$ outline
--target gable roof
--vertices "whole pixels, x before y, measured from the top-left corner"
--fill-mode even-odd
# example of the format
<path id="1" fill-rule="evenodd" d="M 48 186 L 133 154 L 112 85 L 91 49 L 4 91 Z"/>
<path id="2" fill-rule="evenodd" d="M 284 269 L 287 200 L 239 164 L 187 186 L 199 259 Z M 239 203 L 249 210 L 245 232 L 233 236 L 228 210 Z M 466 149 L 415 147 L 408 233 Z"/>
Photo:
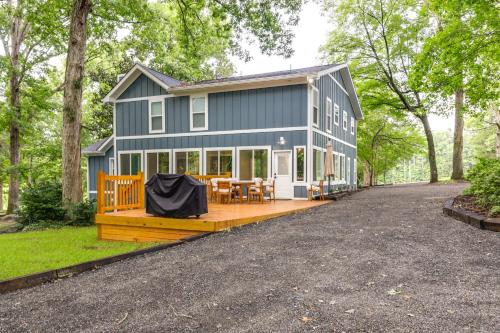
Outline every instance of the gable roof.
<path id="1" fill-rule="evenodd" d="M 105 138 L 94 143 L 82 149 L 82 153 L 83 155 L 92 156 L 105 156 L 106 151 L 112 146 L 113 142 L 113 136 L 112 136 Z"/>
<path id="2" fill-rule="evenodd" d="M 314 79 L 320 76 L 339 71 L 345 84 L 356 119 L 362 119 L 363 115 L 361 109 L 347 64 L 330 64 L 294 69 L 278 71 L 249 75 L 235 76 L 192 82 L 182 82 L 141 64 L 136 63 L 104 98 L 103 102 L 114 102 L 127 87 L 142 73 L 158 84 L 167 91 L 175 95 L 187 94 L 199 91 L 217 91 L 231 89 L 247 89 L 259 86 L 275 86 L 295 84 L 304 84 L 308 83 L 310 78 Z"/>

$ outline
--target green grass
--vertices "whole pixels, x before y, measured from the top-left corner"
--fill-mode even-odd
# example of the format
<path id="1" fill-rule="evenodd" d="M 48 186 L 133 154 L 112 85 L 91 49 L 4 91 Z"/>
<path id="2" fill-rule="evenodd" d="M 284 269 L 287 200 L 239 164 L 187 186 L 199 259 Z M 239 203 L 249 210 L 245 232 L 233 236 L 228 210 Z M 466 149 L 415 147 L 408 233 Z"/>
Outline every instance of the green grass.
<path id="1" fill-rule="evenodd" d="M 0 234 L 0 280 L 16 277 L 63 267 L 118 254 L 156 245 L 156 243 L 141 243 L 98 241 L 96 226 L 91 227 L 67 227 L 59 229 L 54 229 L 7 234 Z"/>

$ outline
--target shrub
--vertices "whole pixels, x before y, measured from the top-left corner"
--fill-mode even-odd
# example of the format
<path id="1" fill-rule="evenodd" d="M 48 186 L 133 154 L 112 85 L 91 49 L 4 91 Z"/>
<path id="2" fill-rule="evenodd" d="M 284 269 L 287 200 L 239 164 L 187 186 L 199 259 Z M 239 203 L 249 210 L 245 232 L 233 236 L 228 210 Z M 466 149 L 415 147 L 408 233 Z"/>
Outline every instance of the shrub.
<path id="1" fill-rule="evenodd" d="M 65 211 L 61 204 L 62 192 L 62 185 L 58 182 L 44 182 L 30 185 L 22 191 L 20 198 L 20 203 L 18 211 L 19 223 L 26 225 L 35 224 L 44 221 L 44 224 L 50 223 L 49 221 L 57 222 L 58 221 L 63 221 L 65 216 Z"/>
<path id="2" fill-rule="evenodd" d="M 482 158 L 476 165 L 469 170 L 466 177 L 472 185 L 464 191 L 464 194 L 474 196 L 477 204 L 489 210 L 491 215 L 496 215 L 500 214 L 500 159 L 494 159 Z"/>
<path id="3" fill-rule="evenodd" d="M 84 226 L 93 224 L 94 216 L 96 208 L 95 201 L 89 200 L 85 200 L 77 204 L 72 205 L 66 210 L 62 202 L 62 185 L 58 182 L 44 182 L 28 186 L 22 191 L 20 199 L 20 205 L 18 210 L 19 222 L 25 226 L 30 226 L 26 229 L 39 229 L 51 227 L 60 227 L 68 225 L 75 226 Z"/>

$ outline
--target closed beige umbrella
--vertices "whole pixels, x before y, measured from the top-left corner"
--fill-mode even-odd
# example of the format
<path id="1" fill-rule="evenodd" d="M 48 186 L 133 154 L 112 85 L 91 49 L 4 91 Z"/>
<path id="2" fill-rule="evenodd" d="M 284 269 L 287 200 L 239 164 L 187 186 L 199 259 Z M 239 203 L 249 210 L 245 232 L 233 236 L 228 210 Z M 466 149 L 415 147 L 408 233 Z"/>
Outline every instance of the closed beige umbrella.
<path id="1" fill-rule="evenodd" d="M 333 146 L 331 141 L 328 141 L 325 159 L 324 174 L 325 177 L 328 177 L 328 193 L 330 189 L 330 177 L 334 174 L 333 157 Z"/>

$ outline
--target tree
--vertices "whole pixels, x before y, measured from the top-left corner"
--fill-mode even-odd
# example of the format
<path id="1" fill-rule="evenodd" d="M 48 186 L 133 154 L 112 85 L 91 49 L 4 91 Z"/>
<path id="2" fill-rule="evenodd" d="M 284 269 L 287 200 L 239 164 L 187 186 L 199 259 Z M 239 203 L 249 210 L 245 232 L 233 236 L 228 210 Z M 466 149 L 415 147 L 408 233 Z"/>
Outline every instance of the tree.
<path id="1" fill-rule="evenodd" d="M 20 161 L 20 154 L 23 129 L 26 125 L 25 119 L 27 110 L 22 107 L 23 90 L 27 86 L 23 83 L 33 75 L 43 76 L 48 60 L 61 53 L 63 48 L 62 43 L 64 36 L 64 27 L 58 19 L 65 14 L 64 1 L 53 0 L 39 1 L 10 0 L 2 3 L 0 7 L 0 38 L 5 54 L 2 58 L 2 65 L 6 70 L 7 74 L 5 78 L 8 82 L 7 95 L 8 99 L 7 108 L 7 121 L 9 129 L 9 144 L 10 166 L 9 193 L 7 213 L 12 213 L 17 207 L 19 196 L 19 189 L 20 181 L 18 168 Z"/>
<path id="2" fill-rule="evenodd" d="M 427 142 L 427 152 L 430 168 L 430 182 L 438 182 L 438 177 L 434 141 L 428 117 L 429 109 L 426 105 L 422 92 L 410 86 L 409 77 L 410 71 L 420 50 L 420 40 L 425 34 L 426 22 L 416 15 L 419 9 L 417 2 L 413 1 L 400 2 L 388 0 L 371 1 L 367 0 L 343 0 L 335 7 L 327 0 L 326 9 L 333 10 L 337 24 L 330 35 L 327 44 L 322 46 L 327 58 L 332 61 L 351 61 L 351 66 L 356 74 L 356 82 L 369 81 L 377 88 L 367 94 L 374 100 L 371 104 L 385 106 L 400 113 L 416 117 L 422 124 Z"/>
<path id="3" fill-rule="evenodd" d="M 163 54 L 183 48 L 189 50 L 190 58 L 177 60 L 176 64 L 185 64 L 186 73 L 202 60 L 206 62 L 206 52 L 198 46 L 202 43 L 210 50 L 229 50 L 241 56 L 247 56 L 240 44 L 243 36 L 247 34 L 256 38 L 263 52 L 269 54 L 274 53 L 287 56 L 291 54 L 290 42 L 293 35 L 285 26 L 298 23 L 297 14 L 303 2 L 295 0 L 277 2 L 269 0 L 222 1 L 218 0 L 180 0 L 157 4 L 149 4 L 146 0 L 122 1 L 100 1 L 93 4 L 88 0 L 74 0 L 72 10 L 65 82 L 63 129 L 63 201 L 73 203 L 81 200 L 80 143 L 81 109 L 82 91 L 85 59 L 90 57 L 86 54 L 86 39 L 91 39 L 95 49 L 99 45 L 111 39 L 118 27 L 125 27 L 137 31 L 144 31 L 145 34 L 133 33 L 144 38 L 140 41 L 136 40 L 142 47 L 142 51 L 147 50 L 152 54 Z M 162 63 L 161 69 L 167 74 L 180 71 L 180 67 Z M 166 46 L 156 43 L 159 39 L 153 35 L 161 35 Z M 160 34 L 165 28 L 171 33 L 167 35 Z M 155 29 L 150 27 L 157 27 L 162 30 Z M 218 59 L 225 59 L 219 55 Z"/>
<path id="4" fill-rule="evenodd" d="M 439 93 L 445 100 L 449 95 L 454 95 L 454 101 L 455 124 L 453 146 L 453 162 L 452 179 L 462 179 L 464 174 L 463 167 L 463 144 L 464 114 L 482 113 L 481 109 L 486 109 L 489 101 L 496 101 L 498 97 L 498 89 L 496 84 L 499 80 L 498 65 L 498 54 L 500 54 L 500 42 L 498 13 L 492 9 L 490 1 L 481 0 L 472 2 L 459 0 L 442 1 L 438 0 L 431 0 L 426 2 L 419 15 L 430 18 L 432 32 L 430 37 L 425 39 L 424 45 L 415 65 L 412 69 L 412 77 L 413 85 L 428 92 Z"/>

